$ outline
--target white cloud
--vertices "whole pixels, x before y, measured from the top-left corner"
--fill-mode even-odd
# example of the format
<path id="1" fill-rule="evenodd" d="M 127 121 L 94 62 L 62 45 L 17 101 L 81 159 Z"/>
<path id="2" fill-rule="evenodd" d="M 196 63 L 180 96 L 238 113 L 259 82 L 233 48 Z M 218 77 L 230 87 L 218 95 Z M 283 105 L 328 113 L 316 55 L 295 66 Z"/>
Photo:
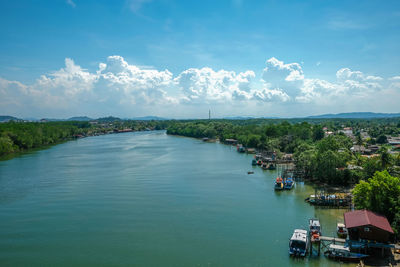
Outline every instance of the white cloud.
<path id="1" fill-rule="evenodd" d="M 167 70 L 158 70 L 129 64 L 122 56 L 109 56 L 105 62 L 100 63 L 96 71 L 91 72 L 76 64 L 72 59 L 66 58 L 64 67 L 56 71 L 40 76 L 33 84 L 25 84 L 0 78 L 0 113 L 8 114 L 17 112 L 32 113 L 58 112 L 62 114 L 73 111 L 75 115 L 84 113 L 89 114 L 103 112 L 104 116 L 116 111 L 126 114 L 141 110 L 142 114 L 153 114 L 157 110 L 159 115 L 164 115 L 162 110 L 168 110 L 172 113 L 192 109 L 195 114 L 195 107 L 201 105 L 225 106 L 224 110 L 241 107 L 245 110 L 252 110 L 259 114 L 255 108 L 281 106 L 296 115 L 298 111 L 293 109 L 300 107 L 325 110 L 327 108 L 340 112 L 337 108 L 347 106 L 356 107 L 358 103 L 376 103 L 385 99 L 390 102 L 400 94 L 400 76 L 395 76 L 386 80 L 381 77 L 366 74 L 346 68 L 338 70 L 333 81 L 307 77 L 299 63 L 285 63 L 275 58 L 268 59 L 260 77 L 252 70 L 240 72 L 213 69 L 208 67 L 187 69 L 175 75 Z M 380 99 L 375 98 L 379 95 Z"/>
<path id="2" fill-rule="evenodd" d="M 191 68 L 181 73 L 174 79 L 177 85 L 182 91 L 186 102 L 220 102 L 229 101 L 234 99 L 239 100 L 251 99 L 251 83 L 255 76 L 254 71 L 248 71 L 237 74 L 235 72 L 222 70 L 216 71 L 210 68 L 205 68 L 199 69 Z"/>
<path id="3" fill-rule="evenodd" d="M 66 3 L 74 8 L 76 7 L 76 5 L 74 1 L 72 0 L 66 0 Z"/>

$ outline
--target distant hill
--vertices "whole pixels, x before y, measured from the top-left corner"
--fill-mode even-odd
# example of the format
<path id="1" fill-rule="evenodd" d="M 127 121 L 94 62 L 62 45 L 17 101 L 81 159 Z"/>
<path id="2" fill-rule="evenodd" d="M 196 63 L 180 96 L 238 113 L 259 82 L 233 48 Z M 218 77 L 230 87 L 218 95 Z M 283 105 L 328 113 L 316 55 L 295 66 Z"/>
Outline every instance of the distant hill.
<path id="1" fill-rule="evenodd" d="M 246 116 L 233 116 L 229 117 L 224 117 L 221 119 L 232 120 L 244 120 L 253 119 L 256 117 Z"/>
<path id="2" fill-rule="evenodd" d="M 7 122 L 12 120 L 15 121 L 21 121 L 21 119 L 11 116 L 0 116 L 0 122 Z"/>
<path id="3" fill-rule="evenodd" d="M 144 121 L 151 120 L 159 121 L 164 120 L 169 120 L 169 119 L 156 116 L 146 116 L 142 117 L 136 117 L 129 119 L 132 120 L 142 120 Z"/>
<path id="4" fill-rule="evenodd" d="M 400 117 L 400 113 L 382 113 L 364 112 L 354 112 L 350 113 L 346 113 L 330 114 L 326 114 L 313 116 L 309 116 L 306 118 L 319 118 L 323 119 L 326 118 L 358 118 L 362 119 L 375 118 L 387 118 Z"/>
<path id="5" fill-rule="evenodd" d="M 123 120 L 117 117 L 109 116 L 108 117 L 98 118 L 97 121 L 104 122 L 112 122 L 117 121 L 121 121 Z"/>
<path id="6" fill-rule="evenodd" d="M 93 119 L 86 116 L 79 116 L 75 117 L 72 117 L 66 120 L 69 121 L 89 121 L 93 120 Z"/>

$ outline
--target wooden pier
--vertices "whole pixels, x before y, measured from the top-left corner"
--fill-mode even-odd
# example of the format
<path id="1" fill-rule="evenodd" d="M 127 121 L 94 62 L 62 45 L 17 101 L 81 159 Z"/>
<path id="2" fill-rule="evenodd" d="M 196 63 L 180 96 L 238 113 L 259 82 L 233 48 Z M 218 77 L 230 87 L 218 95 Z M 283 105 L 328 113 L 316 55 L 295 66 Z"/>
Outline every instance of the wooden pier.
<path id="1" fill-rule="evenodd" d="M 395 249 L 400 249 L 400 246 L 396 244 L 389 244 L 373 242 L 368 242 L 366 241 L 362 242 L 344 239 L 335 237 L 321 236 L 317 240 L 310 237 L 311 244 L 309 248 L 310 256 L 312 256 L 314 251 L 316 251 L 318 256 L 320 256 L 321 249 L 324 250 L 328 249 L 330 244 L 335 244 L 337 243 L 346 244 L 352 249 L 365 250 L 365 254 L 369 248 L 378 248 L 382 249 L 382 257 L 384 254 L 384 249 L 394 248 Z"/>
<path id="2" fill-rule="evenodd" d="M 310 256 L 313 255 L 313 250 L 315 250 L 316 249 L 318 257 L 320 255 L 321 247 L 322 249 L 326 249 L 328 248 L 330 244 L 343 243 L 343 244 L 346 243 L 346 240 L 341 238 L 324 236 L 320 236 L 319 239 L 313 239 L 310 235 L 310 242 L 311 240 L 310 249 Z"/>

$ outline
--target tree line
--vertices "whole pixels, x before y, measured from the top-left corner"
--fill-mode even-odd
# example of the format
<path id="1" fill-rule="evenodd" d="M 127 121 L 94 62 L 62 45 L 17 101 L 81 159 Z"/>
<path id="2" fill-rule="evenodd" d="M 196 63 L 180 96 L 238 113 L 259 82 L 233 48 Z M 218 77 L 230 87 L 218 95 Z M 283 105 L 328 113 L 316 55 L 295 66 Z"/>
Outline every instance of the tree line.
<path id="1" fill-rule="evenodd" d="M 355 186 L 353 191 L 355 207 L 359 209 L 367 209 L 377 212 L 386 216 L 391 224 L 396 234 L 400 235 L 400 153 L 394 154 L 389 153 L 390 147 L 386 145 L 387 141 L 386 135 L 399 136 L 400 132 L 400 124 L 399 119 L 360 120 L 314 120 L 304 121 L 295 119 L 290 121 L 258 120 L 232 121 L 192 121 L 171 123 L 167 129 L 168 134 L 200 138 L 205 137 L 218 139 L 222 142 L 227 139 L 235 139 L 246 147 L 256 148 L 260 151 L 275 151 L 279 155 L 286 153 L 293 153 L 296 168 L 304 172 L 304 178 L 316 183 L 320 183 L 345 186 Z M 379 144 L 380 148 L 374 157 L 364 157 L 358 153 L 353 153 L 350 148 L 356 144 L 362 146 Z M 337 131 L 350 126 L 355 134 L 354 140 Z M 365 140 L 361 136 L 361 131 L 368 133 L 369 137 Z M 324 129 L 335 133 L 325 137 Z"/>
<path id="2" fill-rule="evenodd" d="M 16 153 L 46 146 L 52 145 L 69 140 L 78 136 L 87 136 L 107 133 L 128 128 L 134 131 L 151 130 L 158 130 L 165 129 L 169 122 L 161 121 L 110 121 L 108 122 L 100 121 L 93 124 L 85 121 L 65 121 L 43 122 L 12 122 L 0 123 L 0 156 L 11 155 Z"/>

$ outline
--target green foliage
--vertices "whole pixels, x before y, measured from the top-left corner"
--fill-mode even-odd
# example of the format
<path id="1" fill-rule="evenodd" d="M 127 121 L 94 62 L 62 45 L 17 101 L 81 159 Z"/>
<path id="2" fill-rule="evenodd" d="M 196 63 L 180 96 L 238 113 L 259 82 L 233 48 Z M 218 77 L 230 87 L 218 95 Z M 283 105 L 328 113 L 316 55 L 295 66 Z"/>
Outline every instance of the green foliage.
<path id="1" fill-rule="evenodd" d="M 376 143 L 380 144 L 384 144 L 388 142 L 387 137 L 385 135 L 381 135 L 377 137 L 376 142 Z"/>
<path id="2" fill-rule="evenodd" d="M 89 135 L 106 133 L 114 130 L 118 130 L 128 128 L 135 130 L 156 129 L 165 129 L 169 123 L 164 121 L 111 121 L 109 117 L 108 119 L 103 121 L 99 120 L 97 124 L 92 125 L 88 122 L 84 121 L 72 121 L 50 122 L 41 123 L 37 122 L 14 122 L 0 123 L 0 156 L 1 156 L 44 146 L 51 145 L 73 138 L 77 135 L 81 135 L 85 136 Z M 214 135 L 214 132 L 209 132 L 208 135 Z"/>
<path id="3" fill-rule="evenodd" d="M 360 181 L 353 190 L 355 208 L 359 209 L 366 209 L 385 215 L 391 224 L 397 234 L 400 234 L 400 178 L 391 176 L 386 170 L 380 172 L 376 172 L 373 177 L 368 179 L 368 181 Z"/>

